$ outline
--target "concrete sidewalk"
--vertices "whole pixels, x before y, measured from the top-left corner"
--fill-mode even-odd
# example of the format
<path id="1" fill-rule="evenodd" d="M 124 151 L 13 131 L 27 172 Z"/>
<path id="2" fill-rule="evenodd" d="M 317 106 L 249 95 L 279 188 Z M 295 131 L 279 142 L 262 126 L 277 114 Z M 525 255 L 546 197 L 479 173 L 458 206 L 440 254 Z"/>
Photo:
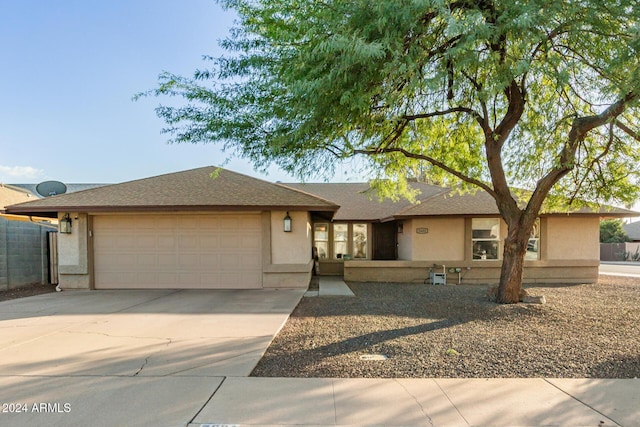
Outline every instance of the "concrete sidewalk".
<path id="1" fill-rule="evenodd" d="M 640 426 L 640 380 L 534 379 L 344 379 L 248 378 L 230 377 L 225 379 L 211 399 L 190 423 L 189 427 L 234 426 L 479 426 Z"/>
<path id="2" fill-rule="evenodd" d="M 602 275 L 618 276 L 627 277 L 640 277 L 640 263 L 628 261 L 622 262 L 606 261 L 608 262 L 601 262 L 599 268 L 599 273 Z"/>

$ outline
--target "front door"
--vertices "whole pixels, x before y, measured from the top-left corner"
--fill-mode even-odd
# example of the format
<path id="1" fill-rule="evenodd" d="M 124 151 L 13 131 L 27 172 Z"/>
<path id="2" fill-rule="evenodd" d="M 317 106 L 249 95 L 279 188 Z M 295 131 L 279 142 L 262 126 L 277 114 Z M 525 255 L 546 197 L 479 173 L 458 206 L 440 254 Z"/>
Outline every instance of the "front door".
<path id="1" fill-rule="evenodd" d="M 379 223 L 373 224 L 373 260 L 397 260 L 397 223 L 393 221 L 391 222 Z"/>

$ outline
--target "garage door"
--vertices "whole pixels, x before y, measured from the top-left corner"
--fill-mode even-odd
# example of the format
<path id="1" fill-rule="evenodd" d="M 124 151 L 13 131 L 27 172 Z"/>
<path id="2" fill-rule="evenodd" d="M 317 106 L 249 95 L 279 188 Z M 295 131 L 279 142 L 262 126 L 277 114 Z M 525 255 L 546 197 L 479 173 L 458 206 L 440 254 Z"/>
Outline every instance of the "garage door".
<path id="1" fill-rule="evenodd" d="M 261 220 L 259 214 L 218 214 L 214 215 L 98 215 L 93 217 L 94 271 L 96 289 L 181 288 L 221 289 L 230 288 L 262 288 L 262 269 Z"/>

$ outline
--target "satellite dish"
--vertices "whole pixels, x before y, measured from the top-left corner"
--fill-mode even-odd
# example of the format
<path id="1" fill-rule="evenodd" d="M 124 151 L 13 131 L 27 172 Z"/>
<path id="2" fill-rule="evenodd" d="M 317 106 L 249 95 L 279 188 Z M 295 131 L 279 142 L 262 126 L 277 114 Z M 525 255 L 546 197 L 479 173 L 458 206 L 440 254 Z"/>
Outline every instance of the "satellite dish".
<path id="1" fill-rule="evenodd" d="M 36 185 L 36 190 L 38 194 L 44 197 L 47 197 L 66 193 L 68 187 L 64 183 L 57 181 L 46 181 L 40 183 Z"/>

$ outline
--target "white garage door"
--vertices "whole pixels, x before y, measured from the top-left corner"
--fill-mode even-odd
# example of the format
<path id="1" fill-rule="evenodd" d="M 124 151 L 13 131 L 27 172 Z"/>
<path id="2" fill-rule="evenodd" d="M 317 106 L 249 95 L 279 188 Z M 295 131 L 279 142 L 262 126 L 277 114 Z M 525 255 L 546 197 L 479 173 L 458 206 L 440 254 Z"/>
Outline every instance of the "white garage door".
<path id="1" fill-rule="evenodd" d="M 173 215 L 142 215 L 97 215 L 93 217 L 94 275 L 96 289 L 173 288 L 262 288 L 262 269 L 261 220 L 259 214 Z"/>

